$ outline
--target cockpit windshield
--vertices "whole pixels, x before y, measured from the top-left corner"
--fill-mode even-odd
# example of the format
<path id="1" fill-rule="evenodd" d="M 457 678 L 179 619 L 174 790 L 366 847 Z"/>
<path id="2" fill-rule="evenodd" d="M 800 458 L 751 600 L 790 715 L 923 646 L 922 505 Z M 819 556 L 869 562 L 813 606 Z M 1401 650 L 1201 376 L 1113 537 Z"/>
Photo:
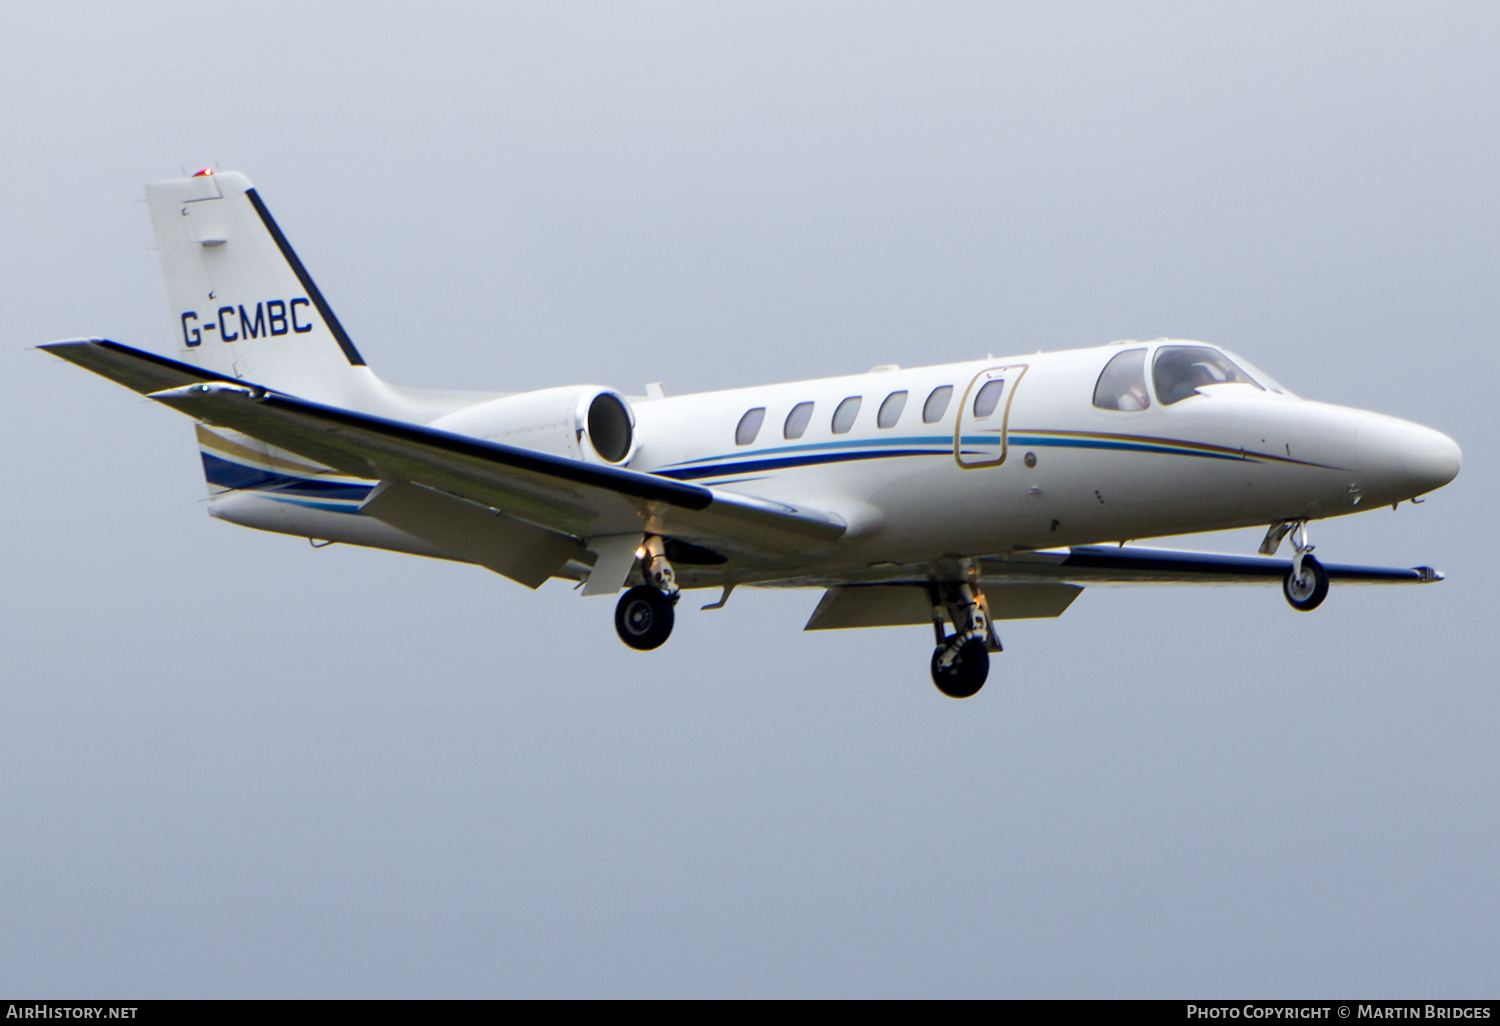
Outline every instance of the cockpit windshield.
<path id="1" fill-rule="evenodd" d="M 1296 398 L 1295 394 L 1254 364 L 1244 359 L 1241 355 L 1225 351 L 1225 355 L 1231 359 L 1254 380 L 1269 392 L 1286 396 L 1290 398 Z"/>
<path id="2" fill-rule="evenodd" d="M 1153 368 L 1153 382 L 1158 399 L 1163 406 L 1173 405 L 1198 393 L 1199 388 L 1219 384 L 1246 384 L 1263 391 L 1264 387 L 1221 352 L 1207 346 L 1163 346 L 1156 353 Z"/>

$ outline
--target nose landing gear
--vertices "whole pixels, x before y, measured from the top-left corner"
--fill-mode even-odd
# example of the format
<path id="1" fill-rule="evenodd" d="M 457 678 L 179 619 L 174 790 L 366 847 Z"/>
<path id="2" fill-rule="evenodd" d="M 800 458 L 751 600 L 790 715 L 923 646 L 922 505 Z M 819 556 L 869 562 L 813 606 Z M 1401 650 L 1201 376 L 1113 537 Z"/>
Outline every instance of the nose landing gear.
<path id="1" fill-rule="evenodd" d="M 645 569 L 649 584 L 633 587 L 621 597 L 615 612 L 615 623 L 618 635 L 630 647 L 643 651 L 655 649 L 664 643 L 671 634 L 675 621 L 674 609 L 681 592 L 675 581 L 675 572 L 665 554 L 665 544 L 662 538 L 653 535 L 644 540 L 644 559 L 648 560 Z"/>
<path id="2" fill-rule="evenodd" d="M 932 589 L 933 620 L 937 646 L 931 659 L 931 675 L 938 690 L 947 697 L 958 699 L 971 697 L 983 687 L 989 672 L 989 653 L 1003 650 L 989 617 L 985 596 L 968 582 L 956 584 L 939 584 Z M 954 634 L 946 635 L 943 623 L 944 612 L 954 625 Z"/>
<path id="3" fill-rule="evenodd" d="M 1284 594 L 1289 604 L 1296 610 L 1306 612 L 1317 608 L 1327 596 L 1329 585 L 1329 576 L 1326 569 L 1311 554 L 1315 547 L 1308 540 L 1306 521 L 1299 521 L 1291 528 L 1291 540 L 1294 550 L 1292 564 L 1283 581 Z"/>

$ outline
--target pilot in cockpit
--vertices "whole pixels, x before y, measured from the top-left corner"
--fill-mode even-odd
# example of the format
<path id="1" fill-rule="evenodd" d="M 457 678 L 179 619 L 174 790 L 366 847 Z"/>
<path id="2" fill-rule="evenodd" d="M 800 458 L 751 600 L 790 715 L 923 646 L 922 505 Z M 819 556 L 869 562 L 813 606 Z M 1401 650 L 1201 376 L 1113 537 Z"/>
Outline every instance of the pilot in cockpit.
<path id="1" fill-rule="evenodd" d="M 1154 375 L 1158 395 L 1164 405 L 1172 405 L 1195 394 L 1199 387 L 1215 383 L 1217 379 L 1201 359 L 1198 351 L 1184 347 L 1172 347 L 1161 350 L 1155 362 Z"/>
<path id="2" fill-rule="evenodd" d="M 1167 345 L 1158 349 L 1151 368 L 1156 396 L 1162 406 L 1170 406 L 1197 394 L 1206 386 L 1226 384 L 1245 384 L 1263 392 L 1265 388 L 1223 353 L 1210 347 L 1197 345 Z M 1145 379 L 1147 349 L 1129 349 L 1112 356 L 1099 378 L 1094 392 L 1094 406 L 1101 409 L 1129 412 L 1144 410 L 1151 406 Z"/>
<path id="3" fill-rule="evenodd" d="M 1157 395 L 1163 406 L 1169 406 L 1199 393 L 1199 389 L 1207 386 L 1223 384 L 1245 384 L 1263 392 L 1265 388 L 1221 352 L 1205 346 L 1164 346 L 1158 352 L 1154 361 L 1153 376 Z"/>

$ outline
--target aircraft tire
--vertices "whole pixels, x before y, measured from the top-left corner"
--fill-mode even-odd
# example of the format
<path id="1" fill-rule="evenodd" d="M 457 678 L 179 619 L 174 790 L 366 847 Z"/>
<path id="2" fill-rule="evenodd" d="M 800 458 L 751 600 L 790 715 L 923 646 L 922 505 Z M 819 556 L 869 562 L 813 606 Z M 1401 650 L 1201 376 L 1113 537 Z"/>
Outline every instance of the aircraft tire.
<path id="1" fill-rule="evenodd" d="M 1284 594 L 1289 604 L 1298 611 L 1307 612 L 1317 608 L 1326 598 L 1329 587 L 1329 577 L 1326 569 L 1311 555 L 1302 557 L 1303 578 L 1300 582 L 1294 579 L 1292 570 L 1288 570 L 1283 581 Z"/>
<path id="2" fill-rule="evenodd" d="M 629 590 L 621 598 L 615 611 L 615 626 L 622 641 L 634 650 L 648 651 L 660 646 L 669 638 L 674 625 L 675 615 L 672 601 L 657 588 L 646 586 L 637 586 Z"/>
<path id="3" fill-rule="evenodd" d="M 982 638 L 972 638 L 962 644 L 955 659 L 946 668 L 940 667 L 940 659 L 946 650 L 944 646 L 935 649 L 931 662 L 931 672 L 934 683 L 939 691 L 949 698 L 960 699 L 972 697 L 982 688 L 987 678 L 989 667 L 989 654 Z"/>

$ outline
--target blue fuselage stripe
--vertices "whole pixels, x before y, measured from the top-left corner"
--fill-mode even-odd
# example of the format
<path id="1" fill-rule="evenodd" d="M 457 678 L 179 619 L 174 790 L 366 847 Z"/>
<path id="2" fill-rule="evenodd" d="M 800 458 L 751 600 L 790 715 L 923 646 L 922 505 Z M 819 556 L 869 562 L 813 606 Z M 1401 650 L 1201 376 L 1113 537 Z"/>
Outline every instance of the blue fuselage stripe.
<path id="1" fill-rule="evenodd" d="M 937 451 L 922 449 L 881 449 L 858 452 L 830 452 L 756 460 L 752 459 L 714 465 L 689 467 L 657 471 L 659 475 L 680 480 L 691 480 L 728 474 L 756 473 L 790 468 L 876 459 L 931 455 L 951 456 L 951 449 Z"/>
<path id="2" fill-rule="evenodd" d="M 1235 454 L 1203 450 L 1189 447 L 1106 439 L 1084 439 L 1026 435 L 1017 433 L 1010 436 L 1010 444 L 1040 447 L 1053 447 L 1085 449 L 1127 451 L 1240 461 L 1251 459 L 1246 453 Z"/>
<path id="3" fill-rule="evenodd" d="M 925 445 L 942 444 L 942 448 L 882 448 L 851 451 L 860 441 L 845 441 L 815 445 L 780 447 L 752 454 L 721 456 L 696 460 L 654 473 L 680 480 L 693 480 L 731 474 L 754 473 L 836 463 L 926 455 L 951 457 L 953 453 L 951 440 L 924 438 L 894 439 L 898 443 Z M 1236 461 L 1256 460 L 1253 454 L 1216 451 L 1196 447 L 1192 444 L 1151 443 L 1126 439 L 1062 437 L 1018 432 L 1008 436 L 1011 445 L 1131 452 Z M 999 436 L 965 435 L 961 439 L 967 453 L 970 446 L 998 446 Z M 796 455 L 777 455 L 794 451 Z"/>

